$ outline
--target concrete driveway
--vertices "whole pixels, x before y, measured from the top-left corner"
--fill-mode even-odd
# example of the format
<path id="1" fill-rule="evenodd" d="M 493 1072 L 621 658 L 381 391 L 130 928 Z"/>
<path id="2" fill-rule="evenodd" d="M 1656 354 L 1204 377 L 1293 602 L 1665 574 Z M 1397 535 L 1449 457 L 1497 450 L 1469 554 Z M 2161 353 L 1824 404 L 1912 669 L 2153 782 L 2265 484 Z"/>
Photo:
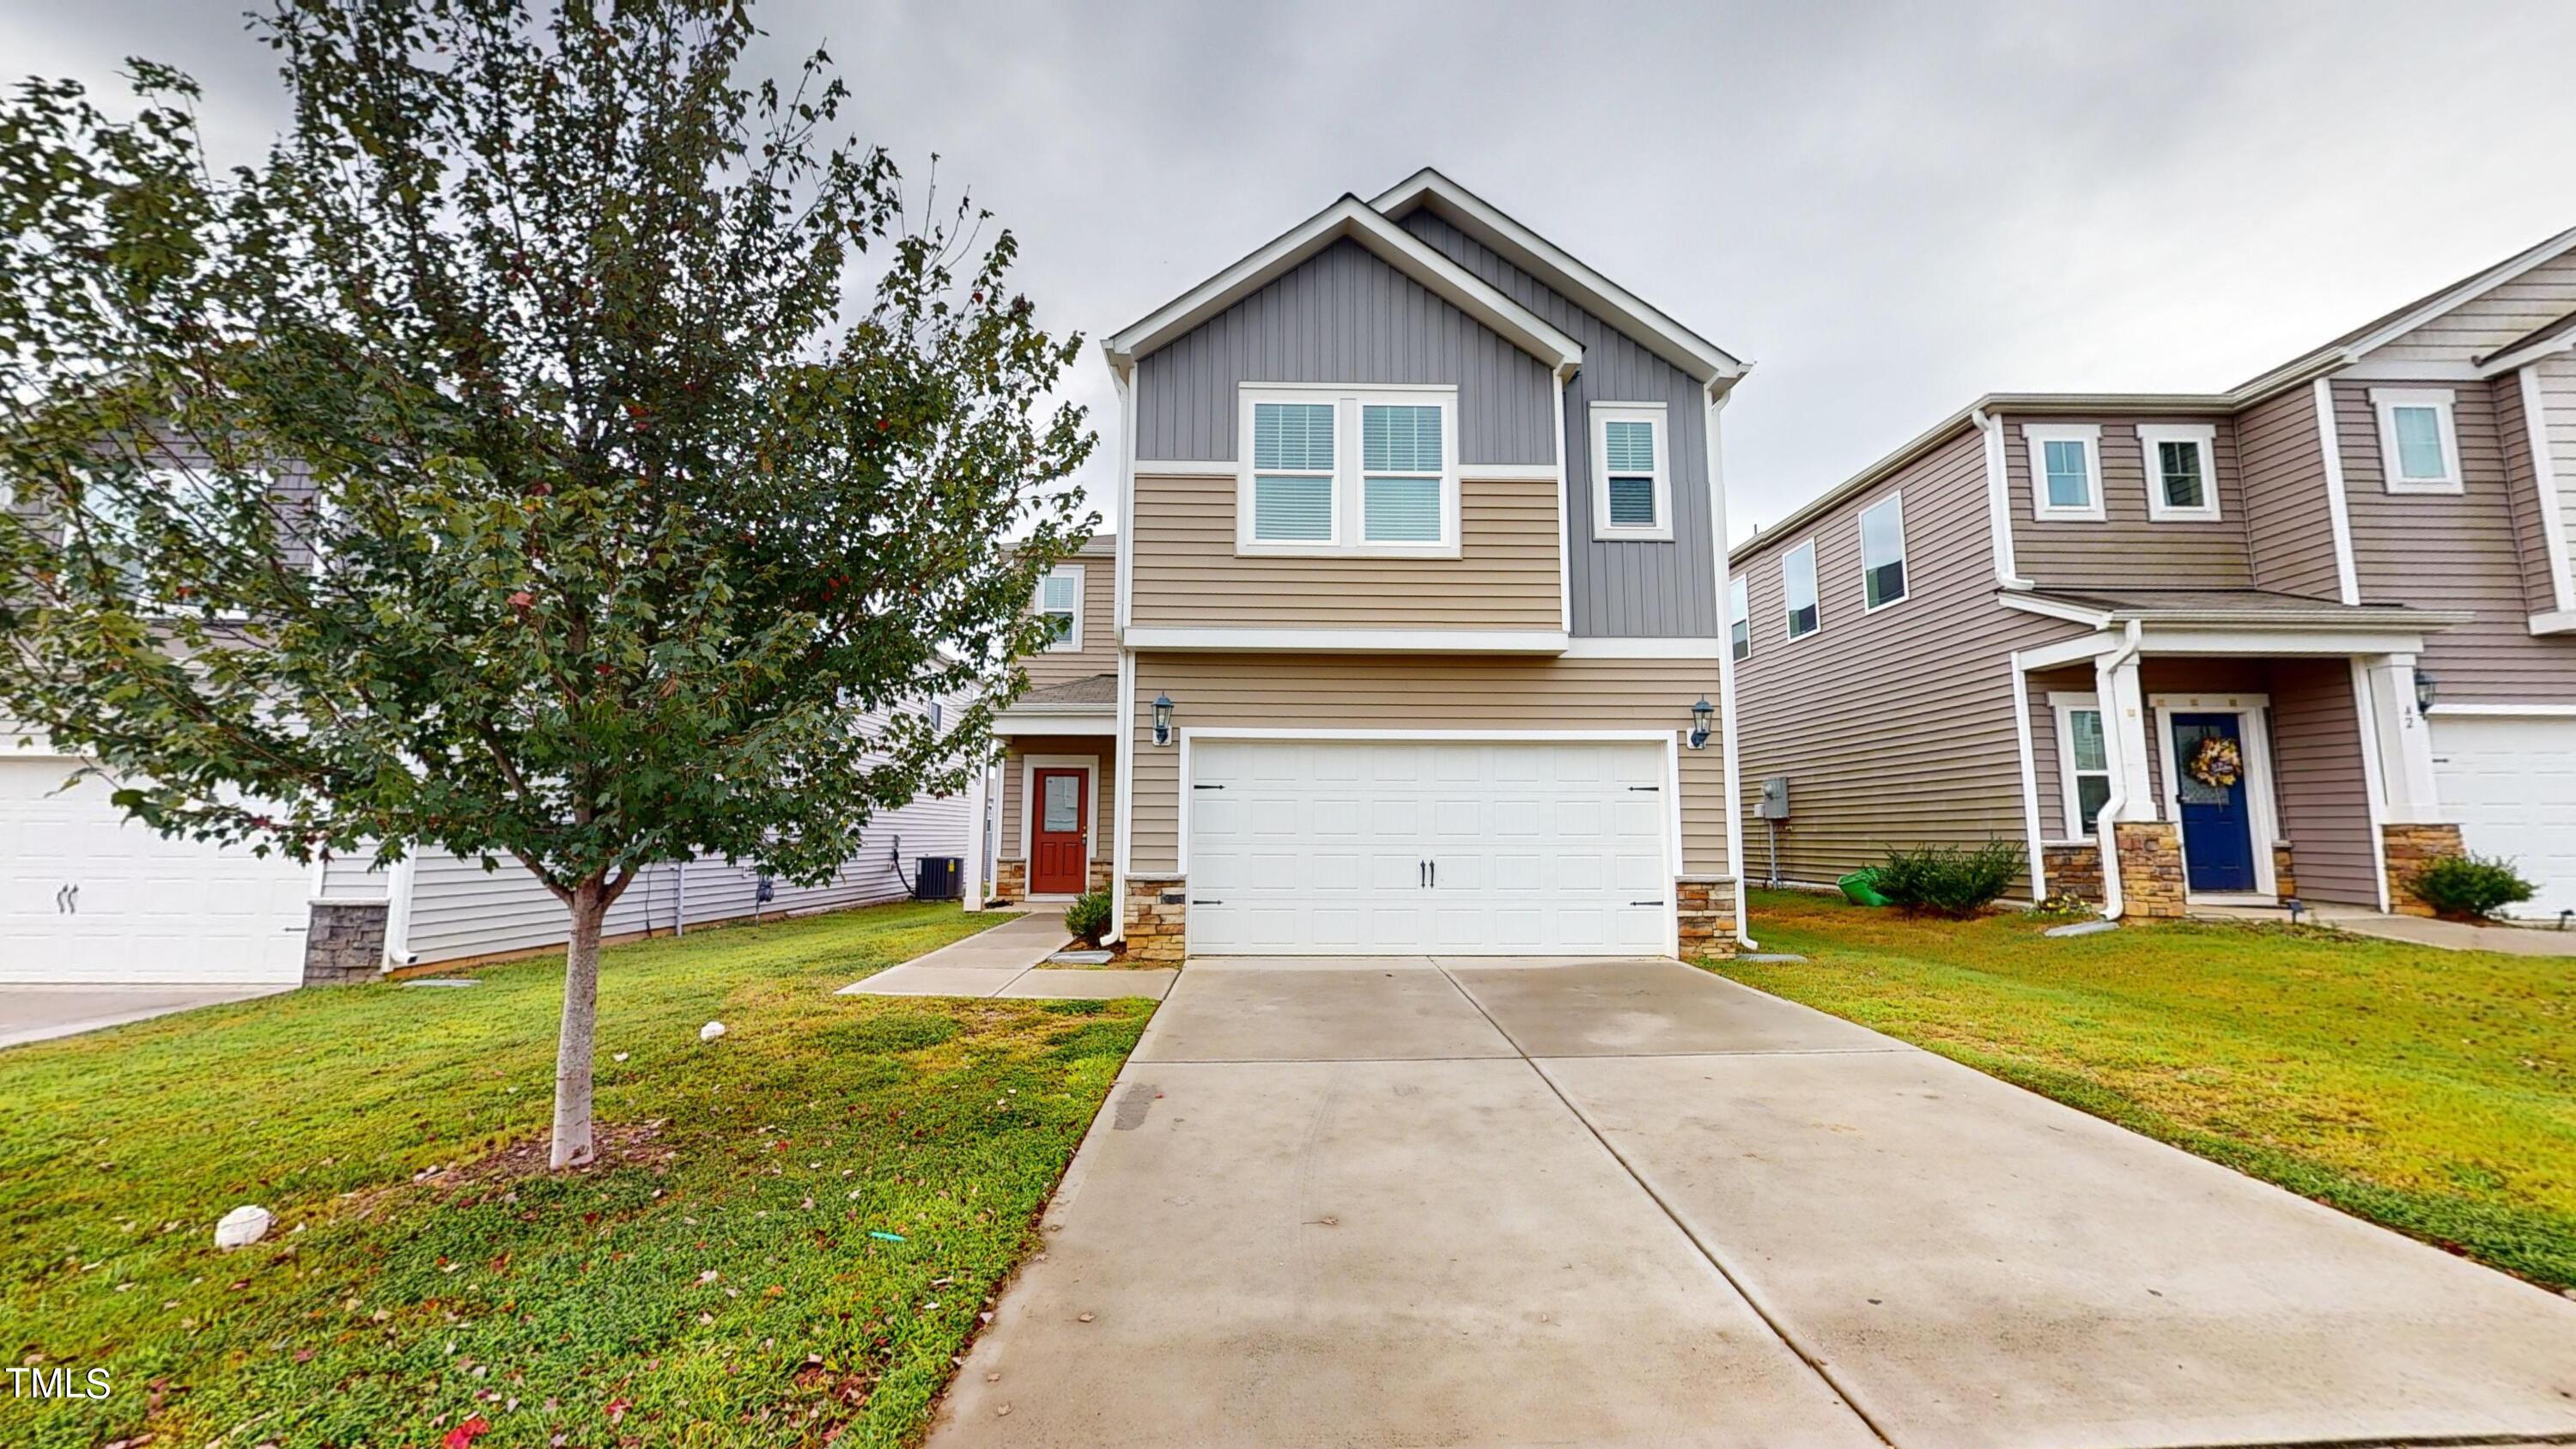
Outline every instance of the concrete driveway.
<path id="1" fill-rule="evenodd" d="M 46 1040 L 217 1004 L 253 999 L 294 989 L 290 986 L 211 988 L 112 986 L 12 986 L 0 986 L 0 1047 Z"/>
<path id="2" fill-rule="evenodd" d="M 1320 962 L 1194 960 L 1154 1019 L 1046 1217 L 1044 1253 L 1017 1278 L 961 1370 L 930 1440 L 935 1445 L 1527 1444 L 2164 1445 L 2502 1441 L 2576 1435 L 2576 1304 L 2349 1218 L 1857 1027 L 1668 961 L 1521 964 L 1416 958 Z"/>

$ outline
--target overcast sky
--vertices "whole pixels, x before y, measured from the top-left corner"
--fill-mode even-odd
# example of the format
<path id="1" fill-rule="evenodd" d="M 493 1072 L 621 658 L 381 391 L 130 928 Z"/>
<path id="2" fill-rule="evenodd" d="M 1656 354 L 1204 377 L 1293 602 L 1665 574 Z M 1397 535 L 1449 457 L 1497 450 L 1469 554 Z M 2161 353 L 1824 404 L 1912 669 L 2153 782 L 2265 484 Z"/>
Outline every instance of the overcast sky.
<path id="1" fill-rule="evenodd" d="M 1988 389 L 2219 389 L 2576 221 L 2575 3 L 2388 3 L 1713 5 L 1626 10 L 1585 0 L 1434 6 L 1068 4 L 1019 8 L 861 0 L 764 0 L 765 66 L 826 43 L 858 95 L 853 127 L 919 172 L 930 155 L 1023 239 L 1022 281 L 1052 326 L 1098 337 L 1136 319 L 1347 191 L 1370 195 L 1430 163 L 1756 367 L 1724 414 L 1733 532 L 1776 519 Z M 273 131 L 283 108 L 270 53 L 250 40 L 229 0 L 0 0 L 0 73 L 68 74 L 108 87 L 129 53 L 177 63 L 205 83 L 210 143 L 242 155 Z M 1109 376 L 1092 348 L 1069 388 L 1105 433 L 1116 426 Z M 1107 512 L 1106 462 L 1086 479 Z"/>

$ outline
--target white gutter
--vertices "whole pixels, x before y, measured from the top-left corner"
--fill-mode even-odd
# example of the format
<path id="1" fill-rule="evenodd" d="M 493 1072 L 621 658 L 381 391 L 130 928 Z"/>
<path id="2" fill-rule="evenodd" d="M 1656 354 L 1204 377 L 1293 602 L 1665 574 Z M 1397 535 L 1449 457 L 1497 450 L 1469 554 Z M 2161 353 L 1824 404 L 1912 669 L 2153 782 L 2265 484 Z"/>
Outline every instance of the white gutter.
<path id="1" fill-rule="evenodd" d="M 2008 482 L 2007 455 L 2001 419 L 1980 406 L 1971 410 L 1970 419 L 1981 433 L 1987 486 L 1989 528 L 1997 583 L 2009 590 L 2032 590 L 2037 585 L 2019 573 L 2013 535 Z"/>
<path id="2" fill-rule="evenodd" d="M 1739 734 L 1729 604 L 1730 573 L 1726 547 L 1725 501 L 1721 449 L 1720 415 L 1726 397 L 1712 385 L 1704 391 L 1705 470 L 1709 493 L 1713 554 L 1715 619 L 1720 634 L 1718 656 L 1719 702 L 1728 866 L 1736 939 L 1744 950 L 1759 950 L 1759 943 L 1749 933 L 1749 909 L 1743 864 L 1742 798 L 1738 741 Z"/>
<path id="3" fill-rule="evenodd" d="M 2127 622 L 2122 645 L 2096 660 L 2097 700 L 2103 717 L 2106 764 L 2110 766 L 2111 791 L 2096 819 L 2096 831 L 2103 858 L 2104 920 L 2117 920 L 2124 914 L 2125 902 L 2119 868 L 2115 822 L 2127 803 L 2126 768 L 2120 753 L 2122 731 L 2114 725 L 2114 712 L 2119 703 L 2113 681 L 2117 670 L 2136 661 L 2142 649 L 2142 625 L 2134 619 Z"/>

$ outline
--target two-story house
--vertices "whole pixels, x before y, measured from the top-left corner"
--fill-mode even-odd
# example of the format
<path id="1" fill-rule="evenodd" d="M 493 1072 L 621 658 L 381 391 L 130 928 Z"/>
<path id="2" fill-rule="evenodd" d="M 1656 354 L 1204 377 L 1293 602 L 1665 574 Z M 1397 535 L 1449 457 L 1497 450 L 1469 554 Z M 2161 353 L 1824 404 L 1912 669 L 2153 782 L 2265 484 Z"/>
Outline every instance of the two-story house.
<path id="1" fill-rule="evenodd" d="M 1756 871 L 1816 883 L 1874 862 L 1888 845 L 2025 840 L 2033 896 L 2070 891 L 2134 913 L 2178 913 L 2187 903 L 2304 899 L 2420 911 L 2405 883 L 2428 857 L 2462 848 L 2513 858 L 2540 886 L 2535 915 L 2576 907 L 2576 455 L 2576 230 L 2571 230 L 2229 390 L 2212 395 L 1988 395 L 1735 550 L 1729 646 L 1740 682 L 1748 816 L 1767 781 L 1785 780 L 1786 818 L 1757 820 Z"/>
<path id="2" fill-rule="evenodd" d="M 1726 577 L 1717 416 L 1746 365 L 1436 172 L 1426 171 L 1370 202 L 1347 195 L 1104 342 L 1120 401 L 1117 528 L 1044 582 L 1036 606 L 1059 620 L 1056 649 L 1027 661 L 1033 689 L 1004 714 L 993 886 L 1000 899 L 1044 899 L 1108 879 L 1136 954 L 1725 954 L 1737 940 L 1737 827 L 1721 609 Z"/>

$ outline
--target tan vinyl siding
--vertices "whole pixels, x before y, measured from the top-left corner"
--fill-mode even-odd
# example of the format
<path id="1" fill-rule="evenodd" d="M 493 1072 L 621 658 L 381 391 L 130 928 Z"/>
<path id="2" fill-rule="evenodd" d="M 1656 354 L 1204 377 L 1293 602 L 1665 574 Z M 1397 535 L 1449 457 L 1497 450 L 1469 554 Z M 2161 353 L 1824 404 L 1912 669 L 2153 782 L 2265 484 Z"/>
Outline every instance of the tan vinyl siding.
<path id="1" fill-rule="evenodd" d="M 2562 353 L 2534 364 L 2543 400 L 2544 426 L 2559 503 L 2559 515 L 2564 531 L 2571 569 L 2576 567 L 2576 354 Z"/>
<path id="2" fill-rule="evenodd" d="M 2449 382 L 2419 384 L 2451 389 L 2465 491 L 2461 494 L 2392 494 L 2385 490 L 2372 388 L 2407 383 L 2336 382 L 2334 394 L 2356 564 L 2364 602 L 2400 602 L 2431 610 L 2472 612 L 2471 622 L 2426 635 L 2424 664 L 2440 676 L 2443 699 L 2458 703 L 2576 703 L 2576 637 L 2530 635 L 2514 522 L 2492 400 L 2484 385 Z"/>
<path id="3" fill-rule="evenodd" d="M 2526 607 L 2535 613 L 2556 607 L 2547 531 L 2543 522 L 2539 480 L 2519 371 L 2496 378 L 2489 385 L 2496 420 L 2499 448 Z"/>
<path id="4" fill-rule="evenodd" d="M 2296 891 L 2303 900 L 2375 905 L 2378 875 L 2362 743 L 2350 663 L 2342 658 L 2279 660 L 2271 665 L 2271 715 L 2272 751 L 2281 828 L 2292 844 Z"/>
<path id="5" fill-rule="evenodd" d="M 2318 413 L 2312 390 L 2303 386 L 2278 394 L 2240 414 L 2235 423 L 2252 583 L 2259 588 L 2338 600 L 2340 588 Z"/>
<path id="6" fill-rule="evenodd" d="M 1174 697 L 1180 727 L 1624 730 L 1687 730 L 1691 703 L 1701 696 L 1717 698 L 1717 661 L 1621 659 L 1470 659 L 1436 656 L 1304 656 L 1148 653 L 1137 657 L 1138 732 L 1133 745 L 1131 872 L 1169 872 L 1176 864 L 1179 748 L 1151 744 L 1148 701 L 1162 691 Z M 1726 876 L 1724 772 L 1720 738 L 1700 750 L 1679 750 L 1684 874 Z"/>
<path id="7" fill-rule="evenodd" d="M 1553 481 L 1479 479 L 1470 467 L 1460 485 L 1460 556 L 1456 558 L 1236 555 L 1237 480 L 1231 477 L 1140 477 L 1137 481 L 1131 623 L 1147 627 L 1262 627 L 1555 630 L 1563 623 L 1558 587 L 1557 485 Z"/>
<path id="8" fill-rule="evenodd" d="M 1088 759 L 1094 766 L 1095 864 L 1114 860 L 1116 833 L 1116 762 L 1112 735 L 1082 736 L 1014 736 L 1002 763 L 998 860 L 1024 860 L 1026 834 L 1023 821 L 1025 760 L 1032 755 Z"/>
<path id="9" fill-rule="evenodd" d="M 1748 580 L 1753 654 L 1737 667 L 1738 725 L 1746 815 L 1765 777 L 1789 776 L 1792 816 L 1779 834 L 1781 874 L 1791 880 L 1824 881 L 1879 860 L 1890 844 L 2025 839 L 2009 657 L 2013 650 L 2081 634 L 2079 627 L 2006 609 L 1996 602 L 1981 435 L 1965 430 L 1881 484 L 1848 498 L 1800 532 L 1780 534 L 1738 563 Z M 1861 511 L 1900 487 L 1903 491 L 1910 595 L 1898 605 L 1863 614 L 1857 519 Z M 1780 559 L 1811 535 L 1817 540 L 1821 630 L 1794 642 L 1785 639 Z M 1763 875 L 1768 860 L 1764 826 L 1747 819 L 1747 874 Z"/>
<path id="10" fill-rule="evenodd" d="M 2368 354 L 2372 360 L 2466 361 L 2506 345 L 2576 310 L 2576 254 L 2563 255 L 2437 317 Z"/>
<path id="11" fill-rule="evenodd" d="M 1069 651 L 1044 651 L 1022 656 L 1019 662 L 1027 675 L 1030 689 L 1040 689 L 1079 678 L 1117 672 L 1118 646 L 1115 622 L 1115 540 L 1096 540 L 1065 562 L 1083 568 L 1081 649 Z"/>
<path id="12" fill-rule="evenodd" d="M 2100 420 L 2099 460 L 2106 517 L 2102 522 L 2034 519 L 2029 449 L 2021 418 L 2005 421 L 2005 448 L 2016 562 L 2019 572 L 2044 587 L 2117 584 L 2182 587 L 2246 587 L 2252 583 L 2246 538 L 2245 502 L 2240 480 L 2233 422 L 2199 417 Z M 2146 475 L 2137 423 L 2215 423 L 2214 453 L 2221 518 L 2217 522 L 2149 520 Z M 2085 423 L 2097 420 L 2051 416 L 2032 423 Z"/>

